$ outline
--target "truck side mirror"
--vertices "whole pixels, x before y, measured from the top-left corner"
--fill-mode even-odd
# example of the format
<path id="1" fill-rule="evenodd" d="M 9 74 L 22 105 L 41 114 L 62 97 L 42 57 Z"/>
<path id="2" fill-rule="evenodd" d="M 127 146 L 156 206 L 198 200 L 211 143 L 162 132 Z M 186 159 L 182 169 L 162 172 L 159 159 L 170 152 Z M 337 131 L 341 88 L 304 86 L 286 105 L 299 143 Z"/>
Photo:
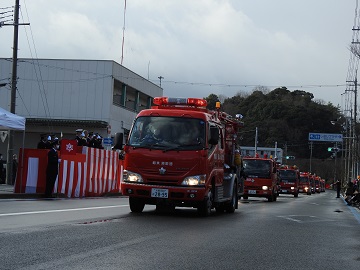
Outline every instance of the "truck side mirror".
<path id="1" fill-rule="evenodd" d="M 123 133 L 115 133 L 114 142 L 113 150 L 114 149 L 122 149 L 123 147 Z"/>
<path id="2" fill-rule="evenodd" d="M 208 143 L 212 145 L 217 145 L 219 140 L 219 131 L 217 127 L 215 126 L 211 126 L 210 129 L 210 135 Z"/>

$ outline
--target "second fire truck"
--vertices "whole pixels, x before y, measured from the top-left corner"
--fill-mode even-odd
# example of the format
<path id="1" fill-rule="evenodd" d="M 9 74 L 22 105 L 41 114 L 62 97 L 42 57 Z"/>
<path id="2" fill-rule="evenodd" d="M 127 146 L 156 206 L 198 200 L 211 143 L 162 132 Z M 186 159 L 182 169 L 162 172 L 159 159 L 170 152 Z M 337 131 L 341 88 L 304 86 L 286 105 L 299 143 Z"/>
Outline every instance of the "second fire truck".
<path id="1" fill-rule="evenodd" d="M 298 197 L 299 191 L 299 182 L 300 174 L 298 169 L 297 166 L 291 166 L 283 165 L 278 169 L 279 177 L 279 186 L 280 184 L 279 190 L 279 194 L 290 194 L 295 196 L 293 197 Z"/>
<path id="2" fill-rule="evenodd" d="M 269 202 L 276 201 L 278 194 L 278 183 L 277 174 L 276 161 L 270 158 L 266 157 L 261 158 L 257 155 L 254 157 L 244 157 L 243 160 L 244 173 L 246 178 L 244 182 L 244 193 L 243 198 L 248 200 L 248 197 L 263 197 L 267 198 Z"/>

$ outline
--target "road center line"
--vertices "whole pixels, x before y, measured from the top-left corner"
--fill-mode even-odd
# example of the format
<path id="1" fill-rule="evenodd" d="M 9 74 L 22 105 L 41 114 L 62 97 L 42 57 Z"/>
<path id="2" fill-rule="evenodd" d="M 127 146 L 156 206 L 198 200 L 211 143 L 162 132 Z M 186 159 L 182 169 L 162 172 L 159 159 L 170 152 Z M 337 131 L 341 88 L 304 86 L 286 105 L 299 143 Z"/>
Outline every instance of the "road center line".
<path id="1" fill-rule="evenodd" d="M 50 210 L 38 211 L 24 212 L 12 213 L 8 213 L 0 214 L 0 217 L 9 216 L 17 216 L 24 215 L 41 214 L 52 213 L 67 212 L 76 211 L 93 210 L 100 209 L 113 208 L 128 207 L 128 205 L 114 205 L 110 206 L 104 206 L 94 207 L 78 208 L 66 209 Z"/>

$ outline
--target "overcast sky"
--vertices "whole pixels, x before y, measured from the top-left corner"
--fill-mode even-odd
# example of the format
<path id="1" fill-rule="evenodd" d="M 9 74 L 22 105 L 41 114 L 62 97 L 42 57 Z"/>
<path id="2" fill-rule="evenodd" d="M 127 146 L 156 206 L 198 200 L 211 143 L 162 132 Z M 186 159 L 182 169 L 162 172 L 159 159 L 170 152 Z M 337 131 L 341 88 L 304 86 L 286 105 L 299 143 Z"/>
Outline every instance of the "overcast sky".
<path id="1" fill-rule="evenodd" d="M 240 92 L 250 92 L 258 85 L 267 87 L 271 90 L 282 85 L 291 90 L 302 90 L 313 93 L 315 98 L 338 105 L 343 105 L 341 94 L 345 91 L 345 87 L 350 55 L 349 48 L 351 41 L 355 14 L 356 0 L 127 0 L 125 19 L 124 49 L 122 54 L 122 45 L 124 21 L 124 0 L 20 0 L 21 9 L 20 22 L 29 22 L 31 26 L 21 26 L 19 32 L 19 48 L 18 57 L 112 60 L 121 63 L 122 56 L 125 67 L 157 84 L 161 75 L 164 96 L 191 97 L 206 97 L 210 94 L 224 95 L 230 98 Z M 13 27 L 5 26 L 0 29 L 0 57 L 12 57 Z M 0 8 L 14 6 L 16 0 L 0 0 Z"/>

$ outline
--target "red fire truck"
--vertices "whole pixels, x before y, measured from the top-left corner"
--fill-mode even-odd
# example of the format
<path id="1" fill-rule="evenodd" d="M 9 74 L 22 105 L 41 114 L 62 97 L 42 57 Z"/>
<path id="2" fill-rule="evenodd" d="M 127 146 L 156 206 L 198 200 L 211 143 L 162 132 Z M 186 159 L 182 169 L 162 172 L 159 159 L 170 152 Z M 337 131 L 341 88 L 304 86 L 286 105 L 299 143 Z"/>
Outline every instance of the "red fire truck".
<path id="1" fill-rule="evenodd" d="M 310 173 L 306 172 L 300 172 L 299 190 L 300 193 L 307 193 L 305 194 L 310 195 L 312 194 L 311 189 L 310 177 Z"/>
<path id="2" fill-rule="evenodd" d="M 276 201 L 278 194 L 278 184 L 276 164 L 275 160 L 265 157 L 261 158 L 257 155 L 254 157 L 244 157 L 243 160 L 244 173 L 246 178 L 244 182 L 244 193 L 243 198 L 248 200 L 248 197 L 266 197 L 269 202 Z"/>
<path id="3" fill-rule="evenodd" d="M 217 212 L 225 212 L 233 213 L 238 207 L 238 197 L 243 194 L 243 182 L 240 153 L 236 143 L 237 134 L 243 125 L 239 117 L 232 117 L 220 110 L 220 103 L 216 102 L 217 109 L 213 111 L 206 108 L 207 104 L 206 100 L 195 98 L 179 98 L 156 97 L 153 101 L 154 106 L 150 109 L 142 110 L 137 116 L 133 124 L 126 144 L 124 148 L 125 154 L 123 179 L 121 185 L 122 194 L 129 196 L 130 208 L 132 212 L 142 212 L 146 204 L 156 205 L 156 209 L 173 209 L 177 207 L 190 207 L 197 208 L 199 214 L 203 216 L 209 215 L 214 207 Z"/>
<path id="4" fill-rule="evenodd" d="M 299 182 L 300 174 L 298 169 L 297 166 L 291 166 L 283 165 L 278 169 L 279 185 L 280 185 L 279 190 L 279 194 L 291 194 L 295 196 L 293 197 L 298 197 L 299 191 Z"/>

